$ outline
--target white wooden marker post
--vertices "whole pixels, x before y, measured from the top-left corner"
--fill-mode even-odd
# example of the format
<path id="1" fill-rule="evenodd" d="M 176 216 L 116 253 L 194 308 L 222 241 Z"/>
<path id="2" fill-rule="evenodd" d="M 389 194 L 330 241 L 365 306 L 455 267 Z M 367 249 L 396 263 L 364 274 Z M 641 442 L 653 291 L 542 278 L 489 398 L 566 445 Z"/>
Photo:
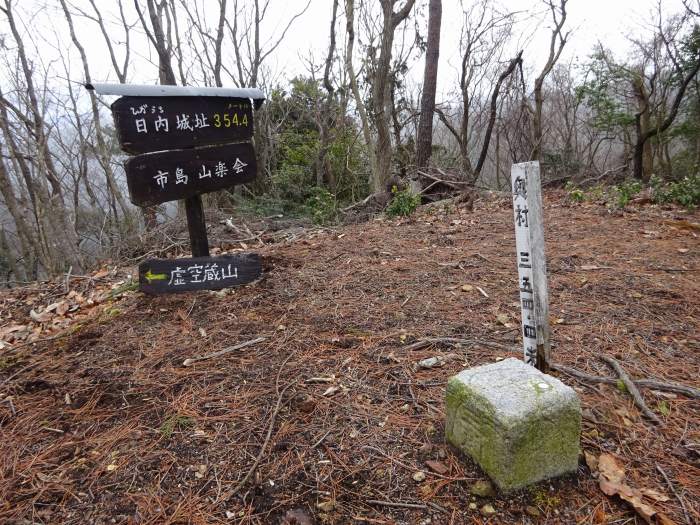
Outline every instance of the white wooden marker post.
<path id="1" fill-rule="evenodd" d="M 550 360 L 548 293 L 544 242 L 543 211 L 539 162 L 527 162 L 513 165 L 511 173 L 516 240 L 516 252 L 518 265 L 519 283 L 522 314 L 522 330 L 525 362 L 535 366 L 543 372 L 547 373 Z"/>

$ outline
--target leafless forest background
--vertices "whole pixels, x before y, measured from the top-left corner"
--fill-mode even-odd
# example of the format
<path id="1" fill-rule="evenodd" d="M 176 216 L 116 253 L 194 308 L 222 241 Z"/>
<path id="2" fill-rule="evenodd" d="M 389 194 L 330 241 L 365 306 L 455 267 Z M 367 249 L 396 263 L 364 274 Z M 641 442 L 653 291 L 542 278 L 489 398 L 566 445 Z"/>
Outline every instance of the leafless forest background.
<path id="1" fill-rule="evenodd" d="M 256 115 L 255 141 L 259 159 L 259 178 L 254 184 L 207 198 L 207 209 L 310 217 L 318 222 L 335 220 L 354 204 L 371 199 L 386 203 L 394 186 L 411 188 L 427 199 L 436 182 L 449 180 L 450 188 L 505 189 L 511 163 L 538 158 L 544 167 L 546 184 L 585 186 L 631 180 L 640 186 L 682 188 L 688 205 L 698 199 L 698 169 L 700 165 L 700 0 L 685 0 L 683 11 L 669 12 L 660 2 L 641 33 L 629 36 L 631 52 L 624 56 L 598 42 L 586 56 L 564 63 L 561 53 L 577 34 L 567 15 L 567 0 L 534 1 L 532 12 L 509 12 L 506 1 L 462 0 L 463 24 L 459 43 L 461 66 L 459 81 L 448 89 L 452 96 L 435 99 L 441 0 L 329 0 L 332 22 L 327 28 L 306 26 L 304 2 L 293 15 L 281 21 L 266 0 L 120 0 L 108 3 L 91 0 L 51 0 L 32 2 L 0 0 L 0 138 L 0 280 L 5 286 L 67 273 L 79 274 L 104 259 L 136 258 L 147 250 L 148 234 L 181 212 L 176 207 L 140 210 L 129 203 L 121 165 L 124 157 L 117 144 L 107 101 L 82 88 L 81 83 L 95 81 L 85 48 L 100 46 L 117 82 L 128 83 L 145 75 L 162 84 L 257 87 L 267 94 L 267 102 Z M 305 60 L 306 73 L 289 78 L 270 64 L 292 30 L 328 32 L 328 46 L 322 56 Z M 551 38 L 549 52 L 533 69 L 522 66 L 533 22 Z M 409 81 L 408 73 L 415 66 L 426 69 L 422 85 Z M 76 27 L 92 26 L 97 39 L 81 40 Z M 275 39 L 261 39 L 261 28 L 277 26 Z M 50 17 L 56 32 L 32 30 Z M 59 59 L 46 60 L 46 49 Z"/>

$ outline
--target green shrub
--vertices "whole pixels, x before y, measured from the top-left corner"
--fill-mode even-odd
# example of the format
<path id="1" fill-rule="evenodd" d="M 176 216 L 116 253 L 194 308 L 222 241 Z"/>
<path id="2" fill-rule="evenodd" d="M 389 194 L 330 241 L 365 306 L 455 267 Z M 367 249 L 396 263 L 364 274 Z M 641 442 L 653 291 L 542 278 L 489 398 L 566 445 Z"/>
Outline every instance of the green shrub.
<path id="1" fill-rule="evenodd" d="M 585 195 L 584 191 L 577 187 L 569 180 L 565 185 L 565 190 L 567 191 L 568 197 L 571 201 L 579 203 L 585 201 Z"/>
<path id="2" fill-rule="evenodd" d="M 306 201 L 306 208 L 313 221 L 317 224 L 325 224 L 335 220 L 337 213 L 337 203 L 334 195 L 324 188 L 320 187 L 314 187 L 311 191 L 311 195 Z"/>
<path id="3" fill-rule="evenodd" d="M 178 414 L 174 414 L 167 418 L 160 427 L 160 433 L 164 438 L 169 439 L 176 430 L 186 430 L 194 426 L 196 422 L 192 418 Z"/>
<path id="4" fill-rule="evenodd" d="M 670 183 L 664 186 L 655 187 L 655 201 L 659 203 L 675 203 L 688 208 L 692 208 L 700 204 L 700 176 L 696 174 L 687 176 L 678 181 Z"/>
<path id="5" fill-rule="evenodd" d="M 652 191 L 653 201 L 660 204 L 673 203 L 692 209 L 700 204 L 700 174 L 688 175 L 677 181 L 671 182 L 665 182 L 660 176 L 652 175 L 648 185 Z M 644 185 L 641 181 L 629 180 L 614 186 L 607 187 L 599 185 L 583 190 L 568 181 L 565 187 L 569 199 L 574 202 L 593 201 L 604 199 L 613 199 L 618 208 L 623 208 L 638 194 L 644 189 Z"/>
<path id="6" fill-rule="evenodd" d="M 416 209 L 421 202 L 421 198 L 419 194 L 414 194 L 409 188 L 399 191 L 397 187 L 393 185 L 392 190 L 393 197 L 386 209 L 386 213 L 391 217 L 401 216 L 405 217 L 411 215 Z"/>
<path id="7" fill-rule="evenodd" d="M 613 191 L 616 196 L 618 208 L 624 208 L 629 203 L 631 199 L 643 189 L 642 183 L 638 181 L 633 180 L 629 181 L 625 181 L 613 187 Z"/>
<path id="8" fill-rule="evenodd" d="M 587 190 L 587 196 L 588 200 L 593 201 L 599 201 L 605 198 L 605 186 L 599 183 L 592 187 Z"/>

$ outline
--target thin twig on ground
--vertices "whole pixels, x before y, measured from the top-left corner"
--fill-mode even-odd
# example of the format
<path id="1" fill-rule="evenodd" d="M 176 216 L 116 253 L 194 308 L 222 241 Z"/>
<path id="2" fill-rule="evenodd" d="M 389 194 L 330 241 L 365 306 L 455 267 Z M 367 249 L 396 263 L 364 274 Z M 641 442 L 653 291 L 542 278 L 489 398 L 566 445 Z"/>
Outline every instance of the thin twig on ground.
<path id="1" fill-rule="evenodd" d="M 661 473 L 670 489 L 673 493 L 680 503 L 683 511 L 685 520 L 688 525 L 691 525 L 691 521 L 683 498 L 679 495 L 674 486 L 665 472 L 660 465 L 656 464 L 656 469 Z"/>
<path id="2" fill-rule="evenodd" d="M 634 382 L 624 369 L 619 362 L 609 356 L 601 355 L 600 358 L 611 366 L 616 372 L 625 385 L 626 388 L 633 398 L 635 403 L 637 406 L 647 418 L 656 424 L 661 424 L 662 422 L 658 416 L 647 406 L 642 396 Z"/>
<path id="3" fill-rule="evenodd" d="M 413 351 L 421 349 L 434 344 L 462 345 L 467 346 L 484 346 L 506 351 L 509 352 L 513 351 L 513 348 L 495 342 L 483 340 L 475 340 L 447 337 L 441 337 L 437 338 L 427 338 L 421 339 L 405 347 L 404 350 L 409 351 Z"/>
<path id="4" fill-rule="evenodd" d="M 265 341 L 267 339 L 264 337 L 258 337 L 258 338 L 241 343 L 224 349 L 220 351 L 215 352 L 198 357 L 190 358 L 183 361 L 182 365 L 186 367 L 190 366 L 196 362 L 206 360 L 224 355 L 243 348 Z"/>
<path id="5" fill-rule="evenodd" d="M 280 391 L 279 388 L 279 380 L 281 372 L 294 354 L 293 352 L 283 361 L 279 369 L 276 380 L 276 389 L 278 393 L 277 399 L 274 410 L 271 415 L 265 439 L 261 447 L 259 452 L 250 468 L 242 480 L 231 490 L 226 493 L 224 499 L 227 500 L 238 493 L 245 485 L 255 472 L 265 452 L 270 441 L 277 417 L 282 406 L 283 397 L 287 390 L 296 384 L 297 381 L 293 381 L 288 384 Z"/>
<path id="6" fill-rule="evenodd" d="M 386 501 L 376 500 L 367 500 L 367 504 L 373 505 L 404 508 L 424 510 L 428 510 L 428 506 L 424 504 L 409 503 L 399 502 Z"/>

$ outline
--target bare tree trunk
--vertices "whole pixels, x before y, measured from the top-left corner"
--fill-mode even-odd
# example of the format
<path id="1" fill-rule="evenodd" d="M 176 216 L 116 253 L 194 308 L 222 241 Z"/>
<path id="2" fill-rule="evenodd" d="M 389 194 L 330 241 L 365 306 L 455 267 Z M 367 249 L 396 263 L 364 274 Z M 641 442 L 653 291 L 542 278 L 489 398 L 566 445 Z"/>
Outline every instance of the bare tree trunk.
<path id="1" fill-rule="evenodd" d="M 392 149 L 390 128 L 391 116 L 391 92 L 390 71 L 392 55 L 392 50 L 396 28 L 407 18 L 415 3 L 415 0 L 407 0 L 401 10 L 394 12 L 393 7 L 395 0 L 380 0 L 383 13 L 383 27 L 381 37 L 380 50 L 372 80 L 373 94 L 373 114 L 377 135 L 374 169 L 372 175 L 372 188 L 375 193 L 386 191 L 388 182 L 391 176 Z"/>
<path id="2" fill-rule="evenodd" d="M 224 32 L 224 25 L 226 17 L 226 0 L 219 0 L 220 7 L 219 18 L 215 43 L 215 61 L 213 74 L 215 78 L 216 86 L 219 87 L 223 86 L 221 77 L 222 61 L 222 47 Z"/>
<path id="3" fill-rule="evenodd" d="M 640 161 L 642 168 L 641 180 L 648 182 L 651 176 L 653 169 L 653 164 L 652 147 L 651 142 L 647 141 L 640 143 L 640 139 L 648 132 L 651 126 L 651 121 L 649 97 L 646 90 L 641 72 L 632 80 L 635 98 L 637 102 L 638 111 L 635 115 L 635 126 L 637 138 L 637 143 L 642 145 L 639 148 L 635 147 L 635 162 Z"/>
<path id="4" fill-rule="evenodd" d="M 164 33 L 162 22 L 163 12 L 166 6 L 165 0 L 161 0 L 161 4 L 156 4 L 156 0 L 147 0 L 147 5 L 151 26 L 151 30 L 148 26 L 139 6 L 139 0 L 134 0 L 135 6 L 140 20 L 148 38 L 156 49 L 159 59 L 159 76 L 160 84 L 167 85 L 176 85 L 176 79 L 171 62 L 172 47 L 171 42 L 167 41 Z M 141 208 L 147 230 L 157 227 L 157 207 L 151 206 Z"/>
<path id="5" fill-rule="evenodd" d="M 78 195 L 81 181 L 84 186 L 90 202 L 90 206 L 95 209 L 99 209 L 101 204 L 94 191 L 89 177 L 87 173 L 87 163 L 89 144 L 85 133 L 81 115 L 78 109 L 78 104 L 72 84 L 67 83 L 68 94 L 71 101 L 71 108 L 73 112 L 75 120 L 75 126 L 80 143 L 80 150 L 78 154 L 81 160 L 79 169 L 80 173 L 76 181 L 74 191 Z M 118 216 L 114 196 L 110 193 L 108 206 L 110 206 L 115 220 Z M 66 75 L 69 75 L 69 68 L 65 63 Z M 77 197 L 74 199 L 76 210 L 78 209 L 77 201 Z"/>
<path id="6" fill-rule="evenodd" d="M 32 258 L 30 254 L 33 252 L 36 257 L 40 256 L 42 251 L 37 241 L 26 222 L 24 217 L 20 209 L 21 208 L 13 190 L 13 186 L 8 175 L 4 160 L 0 158 L 0 193 L 15 224 L 15 226 L 20 242 L 22 254 L 28 260 Z"/>
<path id="7" fill-rule="evenodd" d="M 442 15 L 442 5 L 441 0 L 430 0 L 429 6 L 428 35 L 424 74 L 423 89 L 421 101 L 421 110 L 416 143 L 416 166 L 420 168 L 427 165 L 432 153 L 432 140 L 433 122 L 435 107 L 436 90 L 439 56 L 441 23 Z"/>
<path id="8" fill-rule="evenodd" d="M 5 0 L 5 7 L 0 9 L 4 12 L 8 20 L 11 32 L 16 43 L 18 55 L 25 82 L 28 105 L 32 115 L 32 132 L 36 147 L 36 153 L 35 162 L 38 172 L 44 175 L 45 181 L 39 177 L 38 181 L 40 190 L 37 195 L 42 202 L 40 221 L 44 212 L 49 213 L 47 225 L 52 230 L 46 239 L 52 253 L 56 255 L 51 257 L 51 266 L 46 270 L 52 275 L 59 273 L 69 266 L 75 271 L 83 271 L 83 262 L 79 252 L 77 235 L 74 226 L 74 222 L 70 219 L 63 197 L 63 193 L 50 150 L 45 125 L 44 117 L 36 93 L 33 80 L 33 71 L 27 58 L 23 41 L 17 29 L 14 18 L 11 0 Z M 52 190 L 50 195 L 44 185 L 47 180 Z"/>
<path id="9" fill-rule="evenodd" d="M 97 22 L 108 49 L 113 68 L 120 83 L 126 83 L 128 69 L 130 58 L 130 26 L 127 22 L 124 13 L 122 0 L 118 0 L 119 11 L 122 24 L 125 32 L 124 41 L 120 46 L 125 48 L 125 56 L 122 68 L 118 64 L 114 50 L 112 40 L 107 32 L 104 22 L 100 12 L 95 3 L 95 0 L 89 0 L 92 7 L 95 12 L 96 19 L 93 19 Z"/>
<path id="10" fill-rule="evenodd" d="M 346 0 L 346 30 L 348 37 L 348 41 L 346 51 L 345 63 L 351 89 L 357 110 L 360 117 L 362 131 L 367 149 L 370 165 L 374 167 L 375 161 L 375 153 L 368 114 L 364 102 L 360 93 L 353 64 L 353 54 L 355 38 L 354 23 L 354 0 Z"/>
<path id="11" fill-rule="evenodd" d="M 501 179 L 500 175 L 501 171 L 500 154 L 500 137 L 501 135 L 499 126 L 496 131 L 495 157 L 495 169 L 496 187 L 497 191 L 501 189 Z M 500 114 L 499 117 L 500 120 Z"/>
<path id="12" fill-rule="evenodd" d="M 499 77 L 494 88 L 491 99 L 489 119 L 482 146 L 481 152 L 473 173 L 472 180 L 476 181 L 480 174 L 484 165 L 487 155 L 491 137 L 496 118 L 498 98 L 501 87 L 503 83 L 515 70 L 518 65 L 522 63 L 522 55 L 523 51 L 520 51 L 516 57 L 511 61 L 508 67 Z"/>
<path id="13" fill-rule="evenodd" d="M 125 200 L 115 181 L 115 177 L 112 168 L 110 154 L 106 145 L 103 132 L 96 94 L 93 90 L 88 90 L 95 127 L 95 134 L 97 142 L 97 148 L 96 155 L 104 172 L 107 188 L 112 198 L 116 199 L 122 212 L 123 216 L 127 216 L 129 211 Z M 73 23 L 72 17 L 67 7 L 65 0 L 60 0 L 69 28 L 71 38 L 75 46 L 78 50 L 81 58 L 86 83 L 91 84 L 92 80 L 85 52 L 75 33 Z M 119 219 L 115 215 L 115 220 Z"/>
<path id="14" fill-rule="evenodd" d="M 332 11 L 332 16 L 330 30 L 330 42 L 325 64 L 323 83 L 327 93 L 325 99 L 321 104 L 321 113 L 318 118 L 319 132 L 319 150 L 317 158 L 314 164 L 317 177 L 317 185 L 321 186 L 326 180 L 332 193 L 335 193 L 336 187 L 336 182 L 328 158 L 328 151 L 330 147 L 331 139 L 331 127 L 333 123 L 333 115 L 331 115 L 334 98 L 334 89 L 330 77 L 331 70 L 336 48 L 336 33 L 335 29 L 339 0 L 333 0 Z"/>
<path id="15" fill-rule="evenodd" d="M 552 32 L 550 43 L 549 57 L 540 74 L 536 79 L 534 88 L 535 106 L 533 113 L 533 147 L 531 160 L 541 160 L 543 134 L 542 113 L 544 97 L 543 92 L 543 86 L 545 80 L 558 60 L 566 44 L 569 33 L 563 34 L 562 31 L 567 17 L 566 6 L 568 0 L 560 0 L 559 9 L 559 14 L 552 0 L 547 0 L 551 13 L 554 25 Z"/>
<path id="16" fill-rule="evenodd" d="M 694 62 L 690 64 L 679 85 L 675 92 L 670 111 L 664 120 L 656 126 L 652 127 L 649 125 L 645 128 L 643 120 L 645 114 L 638 112 L 635 116 L 635 121 L 637 132 L 637 139 L 634 146 L 634 160 L 633 175 L 636 179 L 648 181 L 651 174 L 652 168 L 649 164 L 645 165 L 645 162 L 649 162 L 647 147 L 650 152 L 650 144 L 647 142 L 652 138 L 665 131 L 672 125 L 678 113 L 683 97 L 688 86 L 700 70 L 700 47 L 693 58 Z M 684 72 L 676 71 L 680 75 Z M 645 113 L 649 113 L 648 108 Z M 634 90 L 638 93 L 639 89 Z"/>
<path id="17" fill-rule="evenodd" d="M 165 33 L 163 29 L 162 20 L 164 10 L 166 6 L 165 0 L 161 0 L 158 4 L 156 0 L 146 0 L 151 27 L 150 30 L 139 5 L 139 0 L 133 0 L 142 25 L 147 36 L 155 48 L 159 58 L 159 76 L 160 84 L 167 85 L 176 85 L 176 78 L 171 63 L 172 47 L 170 42 L 166 40 Z"/>

